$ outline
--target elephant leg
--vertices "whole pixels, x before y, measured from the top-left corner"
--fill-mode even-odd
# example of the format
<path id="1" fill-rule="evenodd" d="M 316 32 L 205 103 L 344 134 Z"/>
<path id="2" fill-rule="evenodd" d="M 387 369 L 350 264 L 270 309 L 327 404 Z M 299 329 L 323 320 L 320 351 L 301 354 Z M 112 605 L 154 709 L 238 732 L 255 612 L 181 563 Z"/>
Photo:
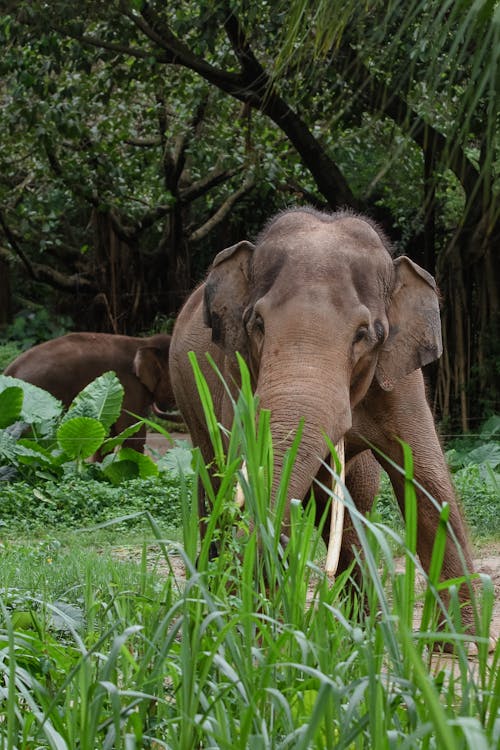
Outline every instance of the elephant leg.
<path id="1" fill-rule="evenodd" d="M 410 446 L 413 458 L 413 470 L 415 479 L 436 502 L 431 501 L 425 493 L 417 489 L 417 551 L 425 571 L 429 571 L 441 509 L 445 503 L 450 507 L 448 526 L 453 533 L 448 534 L 441 574 L 441 580 L 457 579 L 473 572 L 472 555 L 467 532 L 454 491 L 449 472 L 425 396 L 421 374 L 418 388 L 406 388 L 403 397 L 394 400 L 385 407 L 385 425 L 389 416 L 390 432 L 386 425 L 382 440 L 374 437 L 373 441 L 380 446 L 381 451 L 401 467 L 403 463 L 403 452 L 400 442 L 393 436 L 396 435 Z M 381 458 L 380 462 L 389 475 L 400 507 L 404 515 L 405 489 L 404 475 Z M 473 613 L 470 604 L 470 586 L 466 583 L 459 588 L 459 598 L 463 605 L 462 616 L 465 626 L 473 631 Z M 383 415 L 379 414 L 377 424 L 384 424 Z M 411 382 L 411 375 L 406 381 Z"/>
<path id="2" fill-rule="evenodd" d="M 419 484 L 423 486 L 432 498 L 437 499 L 441 508 L 443 503 L 448 503 L 450 511 L 448 524 L 452 531 L 456 541 L 448 534 L 441 572 L 441 581 L 462 578 L 466 572 L 473 573 L 472 556 L 466 530 L 465 524 L 456 501 L 444 461 L 441 470 L 437 472 L 429 468 L 417 446 L 412 446 L 415 476 Z M 430 568 L 431 559 L 439 521 L 440 511 L 423 491 L 417 490 L 417 551 L 423 567 L 428 572 Z M 386 464 L 385 468 L 391 480 L 399 505 L 404 516 L 405 496 L 405 486 L 404 477 L 393 467 Z M 462 604 L 462 618 L 467 630 L 473 630 L 473 612 L 470 603 L 470 591 L 468 585 L 464 583 L 459 590 L 459 597 Z M 439 443 L 436 437 L 434 450 L 439 451 Z M 399 457 L 394 460 L 402 464 L 402 455 L 400 451 Z M 428 438 L 426 450 L 434 441 Z M 442 597 L 446 603 L 448 598 L 443 591 Z"/>

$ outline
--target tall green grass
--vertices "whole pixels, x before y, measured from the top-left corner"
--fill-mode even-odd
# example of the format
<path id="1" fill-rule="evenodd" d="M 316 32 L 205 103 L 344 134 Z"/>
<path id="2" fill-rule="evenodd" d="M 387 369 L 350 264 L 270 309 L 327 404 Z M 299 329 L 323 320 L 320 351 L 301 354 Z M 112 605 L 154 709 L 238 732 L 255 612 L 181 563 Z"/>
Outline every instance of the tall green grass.
<path id="1" fill-rule="evenodd" d="M 288 454 L 275 504 L 269 505 L 274 457 L 267 412 L 261 411 L 258 418 L 245 365 L 231 433 L 226 437 L 217 422 L 209 393 L 196 360 L 192 360 L 214 445 L 215 460 L 210 475 L 198 452 L 195 461 L 199 483 L 184 485 L 182 553 L 186 569 L 186 581 L 178 582 L 172 573 L 156 582 L 147 572 L 144 554 L 138 584 L 95 589 L 88 575 L 81 582 L 82 622 L 77 622 L 63 610 L 56 613 L 65 627 L 53 628 L 55 606 L 41 600 L 32 604 L 42 615 L 20 628 L 8 601 L 2 601 L 0 640 L 0 748 L 4 750 L 36 748 L 168 748 L 174 750 L 252 748 L 301 749 L 360 748 L 497 748 L 500 735 L 500 692 L 499 647 L 489 656 L 488 641 L 493 600 L 491 580 L 482 576 L 476 598 L 478 655 L 473 665 L 467 654 L 467 638 L 462 631 L 456 581 L 448 583 L 451 604 L 447 612 L 447 639 L 455 645 L 453 669 L 436 665 L 430 648 L 444 637 L 434 626 L 443 609 L 439 577 L 447 528 L 447 510 L 444 506 L 430 573 L 422 593 L 415 591 L 416 572 L 422 573 L 415 554 L 416 504 L 410 454 L 405 450 L 406 523 L 405 538 L 396 540 L 405 551 L 405 570 L 398 573 L 391 551 L 390 530 L 359 515 L 347 493 L 344 500 L 361 541 L 362 584 L 351 594 L 347 585 L 349 571 L 330 582 L 318 564 L 318 534 L 314 527 L 314 499 L 305 506 L 292 501 L 290 540 L 285 546 L 280 536 L 287 482 L 300 441 L 300 427 Z M 202 486 L 212 505 L 204 540 L 198 544 L 197 503 Z M 234 507 L 234 482 L 241 482 L 245 496 L 244 514 Z M 147 517 L 168 562 L 168 546 L 154 517 Z M 422 625 L 413 623 L 416 604 L 422 605 Z M 210 548 L 215 542 L 219 556 L 210 560 Z"/>

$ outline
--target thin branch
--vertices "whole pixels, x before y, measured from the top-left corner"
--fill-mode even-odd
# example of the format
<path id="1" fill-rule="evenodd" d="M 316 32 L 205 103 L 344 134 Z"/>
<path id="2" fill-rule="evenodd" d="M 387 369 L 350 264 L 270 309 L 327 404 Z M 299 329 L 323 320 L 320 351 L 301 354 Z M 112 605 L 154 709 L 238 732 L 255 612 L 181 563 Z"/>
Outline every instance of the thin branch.
<path id="1" fill-rule="evenodd" d="M 2 210 L 0 210 L 0 225 L 4 232 L 6 238 L 13 251 L 23 264 L 28 273 L 31 278 L 36 278 L 33 265 L 27 257 L 21 247 L 15 235 L 8 225 Z"/>
<path id="2" fill-rule="evenodd" d="M 74 292 L 97 293 L 97 288 L 88 279 L 77 273 L 68 276 L 44 264 L 34 263 L 30 263 L 26 266 L 26 259 L 19 254 L 19 248 L 15 250 L 15 254 L 9 251 L 7 248 L 0 246 L 0 259 L 10 264 L 22 264 L 27 268 L 30 278 L 38 282 L 45 283 L 54 288 L 67 292 Z"/>
<path id="3" fill-rule="evenodd" d="M 161 145 L 161 139 L 158 137 L 152 137 L 150 138 L 129 138 L 125 139 L 125 143 L 128 145 L 144 148 L 147 148 L 156 146 Z"/>
<path id="4" fill-rule="evenodd" d="M 238 201 L 255 187 L 255 179 L 251 177 L 243 183 L 243 184 L 235 193 L 231 194 L 213 215 L 202 225 L 191 233 L 188 239 L 189 243 L 194 243 L 204 238 L 225 218 L 236 203 Z"/>
<path id="5" fill-rule="evenodd" d="M 208 192 L 214 187 L 225 182 L 243 170 L 245 165 L 241 165 L 232 169 L 222 169 L 214 170 L 204 177 L 179 191 L 179 196 L 183 204 L 189 203 L 200 197 Z"/>
<path id="6" fill-rule="evenodd" d="M 59 29 L 65 34 L 76 39 L 86 45 L 105 50 L 132 57 L 139 59 L 151 59 L 151 50 L 144 50 L 126 45 L 110 42 L 94 35 L 86 34 L 77 35 L 66 29 Z M 172 61 L 169 56 L 163 55 L 161 56 L 155 56 L 158 62 L 163 63 L 168 63 Z"/>

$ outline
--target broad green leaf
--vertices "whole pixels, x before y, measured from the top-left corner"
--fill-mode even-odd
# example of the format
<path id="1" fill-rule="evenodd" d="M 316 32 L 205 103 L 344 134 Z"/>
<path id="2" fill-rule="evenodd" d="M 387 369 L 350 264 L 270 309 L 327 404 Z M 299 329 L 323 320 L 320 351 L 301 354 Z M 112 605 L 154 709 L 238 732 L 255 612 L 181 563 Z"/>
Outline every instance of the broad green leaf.
<path id="1" fill-rule="evenodd" d="M 38 387 L 19 379 L 4 375 L 0 375 L 0 393 L 11 387 L 18 387 L 22 389 L 23 393 L 23 402 L 20 416 L 21 420 L 29 424 L 39 423 L 55 419 L 61 415 L 63 408 L 62 403 L 49 393 Z"/>
<path id="2" fill-rule="evenodd" d="M 103 425 L 99 420 L 89 417 L 79 416 L 74 418 L 69 419 L 61 424 L 57 431 L 57 440 L 60 447 L 70 458 L 77 459 L 82 459 L 87 458 L 94 454 L 102 444 L 105 436 L 105 429 Z"/>
<path id="3" fill-rule="evenodd" d="M 135 434 L 140 430 L 143 425 L 142 421 L 132 425 L 124 430 L 114 437 L 106 439 L 101 447 L 101 453 L 104 454 L 111 452 L 116 447 L 122 445 L 124 441 Z"/>
<path id="4" fill-rule="evenodd" d="M 14 437 L 6 432 L 0 432 L 0 464 L 7 464 L 15 462 L 17 453 L 17 442 Z"/>
<path id="5" fill-rule="evenodd" d="M 131 448 L 126 448 L 121 449 L 116 455 L 105 457 L 102 467 L 102 472 L 113 484 L 117 485 L 124 481 L 139 477 L 142 479 L 159 475 L 159 470 L 156 464 L 150 457 L 138 452 Z"/>
<path id="6" fill-rule="evenodd" d="M 478 464 L 487 462 L 495 469 L 500 463 L 500 443 L 488 442 L 470 451 L 467 456 L 467 463 L 473 463 Z"/>
<path id="7" fill-rule="evenodd" d="M 107 430 L 114 424 L 120 415 L 123 399 L 124 389 L 117 376 L 112 370 L 104 373 L 86 386 L 76 397 L 70 406 L 63 421 L 79 417 L 89 417 L 99 420 Z"/>
<path id="8" fill-rule="evenodd" d="M 489 439 L 497 438 L 500 434 L 500 415 L 495 414 L 488 418 L 482 427 L 481 432 L 481 438 L 488 440 Z"/>
<path id="9" fill-rule="evenodd" d="M 102 469 L 102 473 L 112 484 L 116 486 L 120 484 L 124 481 L 137 478 L 139 474 L 139 469 L 136 462 L 127 460 L 120 461 L 115 461 L 109 464 Z"/>
<path id="10" fill-rule="evenodd" d="M 159 459 L 158 464 L 160 470 L 168 470 L 177 475 L 180 473 L 186 476 L 194 473 L 193 464 L 193 455 L 192 450 L 187 440 L 178 440 L 172 449 L 167 450 L 165 454 Z"/>
<path id="11" fill-rule="evenodd" d="M 28 438 L 22 438 L 17 441 L 16 451 L 19 463 L 29 465 L 53 468 L 55 469 L 59 467 L 61 462 L 58 456 L 55 456 L 52 452 L 35 441 Z"/>
<path id="12" fill-rule="evenodd" d="M 125 447 L 120 450 L 117 455 L 118 463 L 125 460 L 134 462 L 138 468 L 140 478 L 144 479 L 153 476 L 157 476 L 159 472 L 158 468 L 155 462 L 148 456 L 138 452 L 131 448 Z"/>
<path id="13" fill-rule="evenodd" d="M 19 420 L 20 418 L 23 402 L 23 390 L 18 386 L 11 386 L 0 392 L 0 428 L 3 429 L 8 426 Z"/>

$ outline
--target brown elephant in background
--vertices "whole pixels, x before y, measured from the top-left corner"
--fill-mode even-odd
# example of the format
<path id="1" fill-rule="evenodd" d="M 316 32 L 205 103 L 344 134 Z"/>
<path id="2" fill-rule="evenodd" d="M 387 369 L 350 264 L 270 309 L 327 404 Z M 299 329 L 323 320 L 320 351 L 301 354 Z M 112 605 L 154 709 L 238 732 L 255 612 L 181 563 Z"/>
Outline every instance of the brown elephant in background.
<path id="1" fill-rule="evenodd" d="M 275 460 L 274 491 L 280 478 L 283 456 L 296 431 L 300 418 L 305 418 L 302 440 L 289 485 L 289 498 L 307 499 L 313 486 L 320 519 L 327 500 L 313 481 L 327 479 L 322 462 L 328 455 L 324 432 L 335 445 L 344 437 L 346 456 L 346 485 L 358 509 L 365 514 L 371 506 L 378 487 L 378 461 L 388 473 L 401 508 L 404 513 L 404 478 L 391 464 L 367 448 L 367 440 L 400 466 L 403 460 L 400 438 L 411 446 L 416 480 L 439 502 L 450 505 L 450 521 L 469 572 L 473 569 L 468 539 L 426 397 L 421 367 L 439 357 L 442 350 L 438 295 L 433 277 L 405 256 L 394 259 L 387 239 L 369 219 L 346 212 L 327 214 L 306 207 L 279 213 L 264 229 L 254 245 L 244 240 L 218 254 L 205 282 L 192 293 L 176 321 L 170 351 L 170 373 L 176 402 L 207 464 L 214 457 L 188 357 L 193 349 L 210 387 L 218 420 L 228 428 L 232 422 L 232 406 L 226 391 L 205 358 L 209 351 L 231 388 L 240 381 L 235 354 L 237 350 L 247 362 L 260 407 L 270 410 Z M 424 567 L 429 569 L 439 513 L 424 493 L 418 492 L 418 552 Z M 448 541 L 442 572 L 445 579 L 463 576 L 463 564 L 455 543 Z M 344 570 L 352 561 L 356 535 L 348 522 L 343 535 L 339 568 Z M 282 531 L 287 535 L 290 518 L 287 508 Z M 469 595 L 464 586 L 460 597 Z"/>
<path id="2" fill-rule="evenodd" d="M 76 332 L 42 343 L 24 352 L 7 367 L 4 374 L 27 381 L 46 390 L 68 406 L 79 392 L 90 382 L 107 371 L 114 370 L 125 389 L 121 415 L 111 431 L 114 436 L 138 420 L 127 412 L 146 417 L 150 408 L 159 416 L 167 417 L 166 412 L 176 407 L 170 382 L 168 363 L 171 336 L 164 334 L 159 334 L 144 338 L 102 333 Z M 124 442 L 142 453 L 144 449 L 147 429 L 143 426 L 130 440 Z"/>

